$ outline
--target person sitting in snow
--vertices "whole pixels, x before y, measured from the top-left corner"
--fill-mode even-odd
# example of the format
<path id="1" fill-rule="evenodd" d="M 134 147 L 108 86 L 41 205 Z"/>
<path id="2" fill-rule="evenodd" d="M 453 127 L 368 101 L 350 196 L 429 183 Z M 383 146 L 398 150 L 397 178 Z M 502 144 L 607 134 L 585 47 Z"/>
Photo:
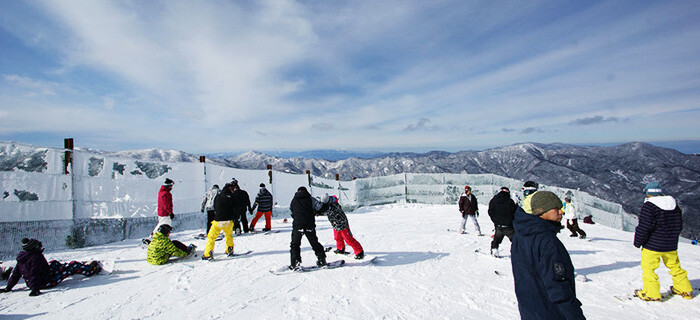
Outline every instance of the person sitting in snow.
<path id="1" fill-rule="evenodd" d="M 661 259 L 669 270 L 673 283 L 670 289 L 672 293 L 680 295 L 686 299 L 692 299 L 692 293 L 693 289 L 688 279 L 686 271 L 681 267 L 677 251 L 679 236 L 683 226 L 682 212 L 673 197 L 663 195 L 661 186 L 658 182 L 654 181 L 646 185 L 644 189 L 646 196 L 645 202 L 642 206 L 634 236 L 634 246 L 641 249 L 641 264 L 643 275 L 643 289 L 635 291 L 635 295 L 644 301 L 659 301 L 661 298 L 659 281 L 655 271 L 659 266 Z"/>
<path id="2" fill-rule="evenodd" d="M 290 204 L 291 215 L 293 219 L 290 249 L 290 269 L 295 270 L 299 268 L 302 262 L 300 249 L 302 236 L 306 236 L 317 257 L 317 266 L 321 267 L 327 265 L 326 256 L 323 245 L 318 242 L 318 238 L 316 234 L 315 215 L 314 202 L 313 198 L 305 187 L 301 186 L 297 190 Z"/>
<path id="3" fill-rule="evenodd" d="M 10 292 L 20 279 L 24 277 L 27 287 L 31 290 L 28 296 L 37 296 L 41 294 L 40 289 L 46 289 L 54 287 L 60 283 L 66 278 L 77 273 L 88 277 L 99 273 L 102 269 L 101 263 L 97 261 L 84 262 L 72 261 L 68 263 L 64 263 L 54 260 L 48 262 L 43 254 L 44 249 L 41 242 L 35 239 L 22 238 L 22 250 L 17 257 L 17 263 L 9 277 L 6 288 L 0 290 L 0 292 Z"/>
<path id="4" fill-rule="evenodd" d="M 460 230 L 462 234 L 466 233 L 465 229 L 467 218 L 471 218 L 473 222 L 478 236 L 482 236 L 479 225 L 477 219 L 478 215 L 479 215 L 477 198 L 471 193 L 471 187 L 467 185 L 465 188 L 465 193 L 460 196 L 458 204 L 460 213 L 462 214 L 462 220 Z"/>
<path id="5" fill-rule="evenodd" d="M 148 246 L 147 257 L 147 262 L 154 265 L 161 265 L 167 263 L 171 256 L 180 257 L 185 257 L 193 253 L 196 247 L 192 244 L 188 246 L 176 240 L 170 240 L 169 237 L 172 228 L 169 224 L 164 224 L 159 227 L 158 231 L 154 234 L 153 239 Z"/>
<path id="6" fill-rule="evenodd" d="M 349 228 L 349 223 L 347 217 L 338 201 L 338 197 L 325 194 L 320 200 L 322 206 L 318 213 L 326 213 L 328 219 L 332 225 L 337 248 L 334 252 L 338 254 L 348 254 L 345 250 L 345 243 L 352 247 L 355 255 L 355 259 L 364 259 L 364 253 L 363 248 L 361 245 L 353 236 Z"/>

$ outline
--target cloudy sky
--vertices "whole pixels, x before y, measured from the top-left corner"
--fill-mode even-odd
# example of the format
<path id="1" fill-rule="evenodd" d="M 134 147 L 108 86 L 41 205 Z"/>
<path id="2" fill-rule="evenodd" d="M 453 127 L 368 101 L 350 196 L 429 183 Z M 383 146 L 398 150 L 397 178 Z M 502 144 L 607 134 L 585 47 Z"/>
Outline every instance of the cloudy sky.
<path id="1" fill-rule="evenodd" d="M 523 142 L 605 143 L 635 141 L 700 140 L 700 3 L 696 1 L 299 1 L 276 0 L 262 1 L 32 1 L 0 1 L 0 140 L 61 147 L 64 137 L 76 138 L 76 146 L 112 150 L 168 148 L 195 153 L 253 150 L 280 150 L 337 149 L 391 151 L 477 149 Z"/>

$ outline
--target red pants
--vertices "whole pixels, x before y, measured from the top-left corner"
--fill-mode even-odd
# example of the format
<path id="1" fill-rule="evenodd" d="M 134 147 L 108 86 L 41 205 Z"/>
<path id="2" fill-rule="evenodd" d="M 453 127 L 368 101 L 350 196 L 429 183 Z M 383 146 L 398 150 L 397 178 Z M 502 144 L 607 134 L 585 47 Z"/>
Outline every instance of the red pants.
<path id="1" fill-rule="evenodd" d="M 258 211 L 256 215 L 252 221 L 251 222 L 250 227 L 252 230 L 255 226 L 257 222 L 262 216 L 264 213 L 266 223 L 265 224 L 265 228 L 267 229 L 271 229 L 271 211 L 266 212 L 262 212 Z"/>
<path id="2" fill-rule="evenodd" d="M 339 231 L 333 229 L 334 234 L 334 238 L 336 241 L 337 249 L 342 251 L 345 250 L 345 242 L 352 247 L 356 255 L 363 251 L 363 249 L 359 242 L 353 237 L 351 232 L 349 228 Z"/>

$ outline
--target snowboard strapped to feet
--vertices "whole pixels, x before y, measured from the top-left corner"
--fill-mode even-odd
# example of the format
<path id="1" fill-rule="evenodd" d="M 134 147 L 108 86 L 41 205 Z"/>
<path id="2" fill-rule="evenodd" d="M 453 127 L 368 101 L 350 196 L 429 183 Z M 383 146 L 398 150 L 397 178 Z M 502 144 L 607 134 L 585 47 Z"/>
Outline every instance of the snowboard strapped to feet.
<path id="1" fill-rule="evenodd" d="M 320 270 L 325 269 L 333 269 L 341 267 L 345 265 L 345 260 L 338 260 L 326 264 L 326 265 L 320 267 L 316 265 L 310 266 L 300 266 L 296 269 L 292 269 L 291 270 L 289 266 L 285 266 L 277 269 L 270 270 L 270 272 L 277 275 L 281 275 L 295 273 L 308 272 Z"/>

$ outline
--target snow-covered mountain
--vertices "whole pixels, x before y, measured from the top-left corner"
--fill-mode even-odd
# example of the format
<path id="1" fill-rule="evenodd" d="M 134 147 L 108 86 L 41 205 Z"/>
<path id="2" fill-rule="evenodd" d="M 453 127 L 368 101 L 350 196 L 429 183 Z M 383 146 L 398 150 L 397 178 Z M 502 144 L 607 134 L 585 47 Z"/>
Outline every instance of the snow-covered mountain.
<path id="1" fill-rule="evenodd" d="M 614 146 L 599 146 L 591 147 L 562 144 L 541 144 L 527 143 L 480 151 L 465 151 L 453 153 L 435 151 L 423 154 L 409 153 L 394 153 L 371 159 L 352 158 L 336 161 L 301 158 L 283 159 L 252 151 L 225 159 L 232 165 L 239 168 L 264 169 L 267 164 L 272 164 L 274 169 L 294 173 L 302 173 L 310 169 L 312 174 L 332 179 L 338 173 L 343 180 L 408 172 L 422 173 L 491 173 L 521 180 L 533 180 L 543 184 L 553 185 L 585 191 L 603 199 L 622 204 L 627 212 L 637 214 L 642 203 L 642 190 L 645 184 L 653 179 L 659 181 L 667 193 L 676 197 L 684 211 L 686 224 L 683 235 L 692 238 L 700 237 L 700 156 L 680 153 L 676 150 L 654 146 L 646 143 L 635 142 Z"/>

